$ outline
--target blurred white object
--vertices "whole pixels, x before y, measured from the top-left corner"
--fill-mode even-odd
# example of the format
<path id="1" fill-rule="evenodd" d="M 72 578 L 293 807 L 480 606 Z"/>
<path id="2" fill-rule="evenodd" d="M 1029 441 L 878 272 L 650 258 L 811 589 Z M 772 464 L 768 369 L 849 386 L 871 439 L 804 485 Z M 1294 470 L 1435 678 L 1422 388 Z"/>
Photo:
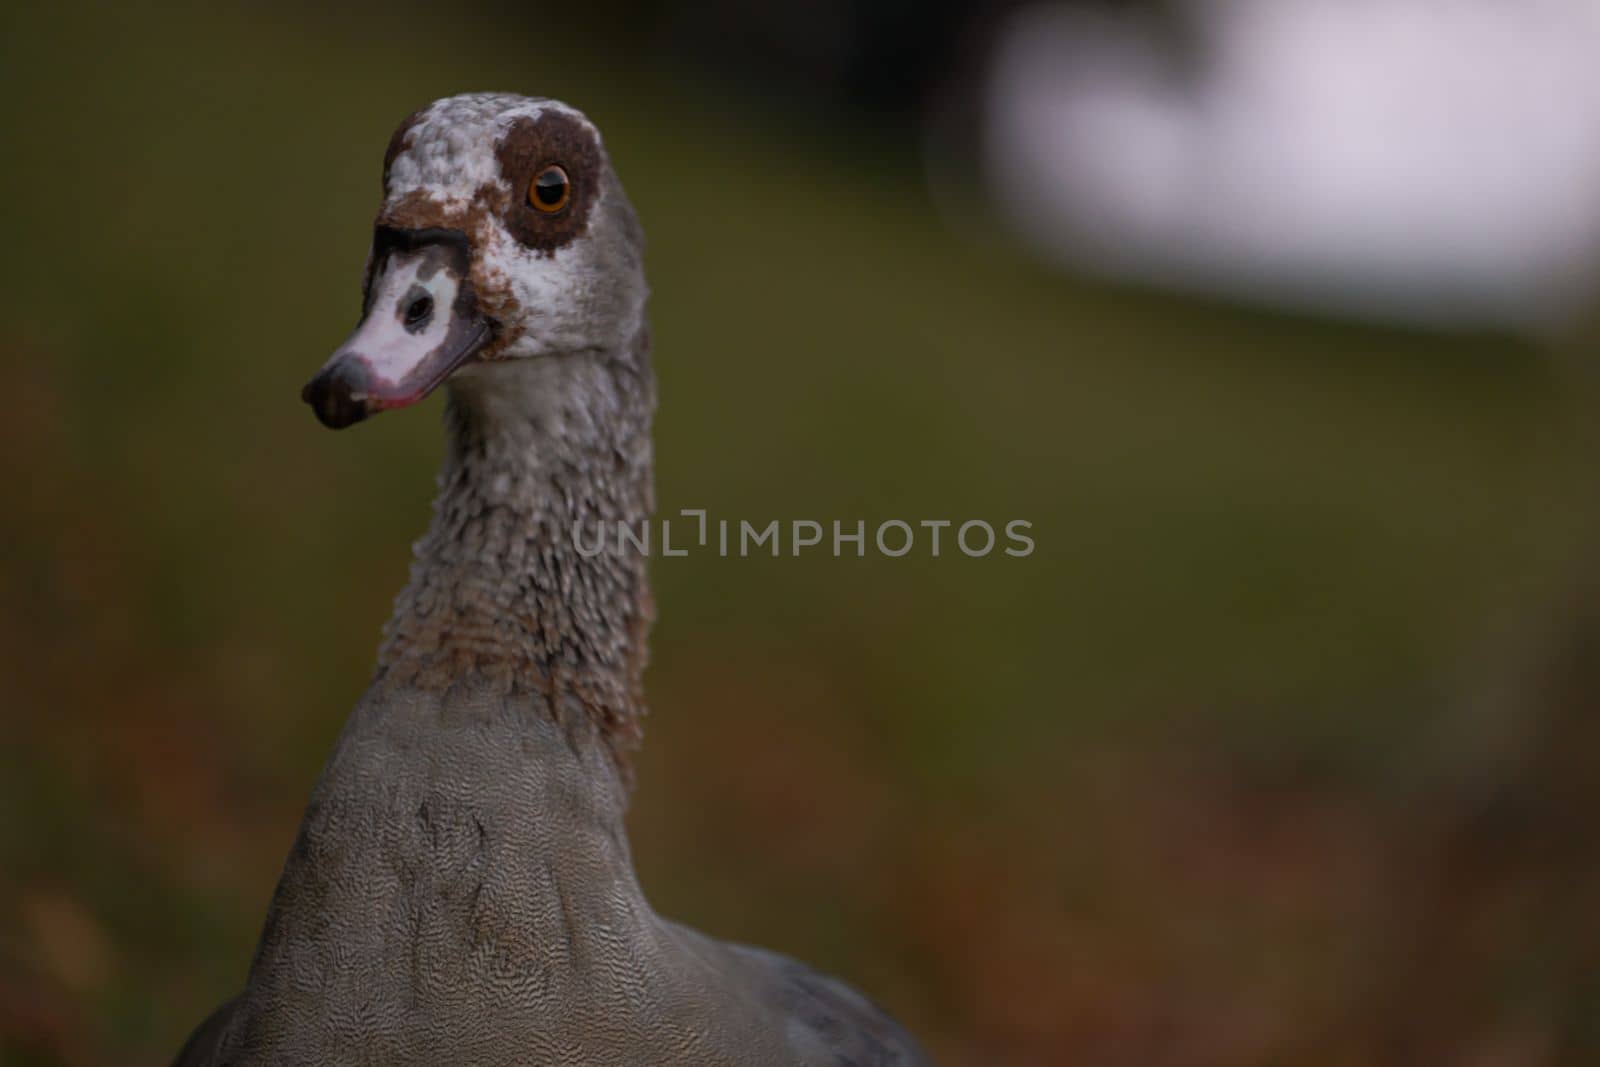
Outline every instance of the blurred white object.
<path id="1" fill-rule="evenodd" d="M 999 33 L 984 105 L 984 166 L 992 191 L 1022 233 L 1078 266 L 1124 276 L 1275 302 L 1450 325 L 1487 324 L 1538 327 L 1558 323 L 1592 295 L 1600 259 L 1600 0 L 1192 0 L 1184 6 L 1200 47 L 1187 62 L 1161 47 L 1162 39 L 1137 18 L 1053 5 L 1021 9 Z"/>

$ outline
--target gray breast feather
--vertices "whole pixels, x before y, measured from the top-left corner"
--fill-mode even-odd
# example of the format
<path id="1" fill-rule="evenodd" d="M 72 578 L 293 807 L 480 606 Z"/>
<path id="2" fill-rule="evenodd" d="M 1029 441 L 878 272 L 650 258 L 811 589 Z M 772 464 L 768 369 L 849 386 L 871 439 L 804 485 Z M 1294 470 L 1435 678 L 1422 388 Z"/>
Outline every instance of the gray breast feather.
<path id="1" fill-rule="evenodd" d="M 177 1055 L 172 1067 L 206 1067 L 215 1061 L 217 1047 L 221 1035 L 231 1019 L 236 1001 L 230 1000 L 225 1002 L 208 1016 L 192 1033 Z"/>
<path id="2" fill-rule="evenodd" d="M 741 945 L 717 945 L 750 971 L 752 988 L 745 989 L 767 1003 L 775 1025 L 786 1027 L 787 1044 L 794 1051 L 796 1067 L 932 1067 L 931 1061 L 905 1030 L 855 990 L 776 953 Z M 207 1067 L 218 1062 L 218 1044 L 233 1014 L 236 1001 L 227 1001 L 207 1018 L 192 1034 L 174 1061 L 174 1067 Z M 678 927 L 693 940 L 707 941 L 701 936 Z M 665 1049 L 657 1045 L 657 1056 Z"/>
<path id="3" fill-rule="evenodd" d="M 475 692 L 447 695 L 373 693 L 359 705 L 324 772 L 284 870 L 245 990 L 200 1025 L 177 1058 L 178 1067 L 241 1067 L 271 1064 L 535 1064 L 546 1067 L 921 1067 L 929 1061 L 903 1030 L 858 993 L 781 955 L 713 939 L 654 915 L 634 876 L 620 823 L 625 794 L 600 745 L 575 743 L 553 717 L 515 699 Z"/>
<path id="4" fill-rule="evenodd" d="M 786 1020 L 789 1040 L 804 1064 L 820 1067 L 931 1067 L 931 1061 L 908 1033 L 868 999 L 845 984 L 821 974 L 792 959 L 766 950 L 742 945 L 728 945 L 728 949 L 762 975 L 777 1013 Z"/>

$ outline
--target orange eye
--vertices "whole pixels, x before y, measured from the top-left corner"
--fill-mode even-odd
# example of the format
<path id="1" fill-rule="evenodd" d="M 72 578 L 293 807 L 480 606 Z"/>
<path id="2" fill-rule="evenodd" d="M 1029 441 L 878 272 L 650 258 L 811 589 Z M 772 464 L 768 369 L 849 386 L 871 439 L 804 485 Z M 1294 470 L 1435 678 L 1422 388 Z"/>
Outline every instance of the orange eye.
<path id="1" fill-rule="evenodd" d="M 544 213 L 556 213 L 566 206 L 570 198 L 571 186 L 568 175 L 560 165 L 550 165 L 539 172 L 529 185 L 527 199 L 531 206 Z"/>

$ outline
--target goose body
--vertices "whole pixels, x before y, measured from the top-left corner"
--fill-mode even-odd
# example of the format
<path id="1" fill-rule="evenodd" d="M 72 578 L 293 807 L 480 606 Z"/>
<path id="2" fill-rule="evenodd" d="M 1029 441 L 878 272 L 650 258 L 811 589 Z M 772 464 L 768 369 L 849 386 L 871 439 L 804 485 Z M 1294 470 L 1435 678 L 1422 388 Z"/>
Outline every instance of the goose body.
<path id="1" fill-rule="evenodd" d="M 577 111 L 552 101 L 484 93 L 441 100 L 412 116 L 396 133 L 388 154 L 361 323 L 304 394 L 324 423 L 338 427 L 410 402 L 447 383 L 449 444 L 433 518 L 387 629 L 372 682 L 347 721 L 316 787 L 274 896 L 244 989 L 201 1024 L 178 1055 L 178 1065 L 306 1064 L 772 1065 L 902 1067 L 927 1063 L 907 1033 L 850 988 L 771 952 L 720 942 L 656 916 L 637 884 L 623 822 L 629 789 L 625 752 L 637 737 L 647 628 L 653 612 L 641 555 L 577 552 L 574 526 L 642 522 L 652 509 L 650 419 L 654 404 L 639 227 L 593 126 Z"/>

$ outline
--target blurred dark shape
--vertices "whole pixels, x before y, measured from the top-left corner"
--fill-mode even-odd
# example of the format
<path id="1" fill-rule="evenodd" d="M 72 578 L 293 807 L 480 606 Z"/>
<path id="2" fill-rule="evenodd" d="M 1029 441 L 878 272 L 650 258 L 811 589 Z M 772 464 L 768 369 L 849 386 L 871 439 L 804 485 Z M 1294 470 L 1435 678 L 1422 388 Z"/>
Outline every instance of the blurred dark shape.
<path id="1" fill-rule="evenodd" d="M 750 0 L 714 0 L 708 3 L 672 5 L 666 38 L 673 52 L 703 71 L 713 72 L 749 86 L 757 96 L 799 102 L 820 111 L 850 114 L 914 131 L 919 126 L 930 92 L 946 78 L 975 23 L 1009 4 L 964 0 L 823 0 L 815 3 Z"/>
<path id="2" fill-rule="evenodd" d="M 1391 827 L 1380 922 L 1371 932 L 1374 951 L 1370 997 L 1353 1000 L 1350 1025 L 1370 1028 L 1380 1063 L 1590 1063 L 1600 1046 L 1600 777 L 1594 772 L 1600 728 L 1600 572 L 1576 583 L 1571 604 L 1519 671 L 1513 697 L 1520 705 L 1511 730 L 1496 747 L 1496 758 L 1476 774 L 1420 799 L 1410 816 Z"/>

